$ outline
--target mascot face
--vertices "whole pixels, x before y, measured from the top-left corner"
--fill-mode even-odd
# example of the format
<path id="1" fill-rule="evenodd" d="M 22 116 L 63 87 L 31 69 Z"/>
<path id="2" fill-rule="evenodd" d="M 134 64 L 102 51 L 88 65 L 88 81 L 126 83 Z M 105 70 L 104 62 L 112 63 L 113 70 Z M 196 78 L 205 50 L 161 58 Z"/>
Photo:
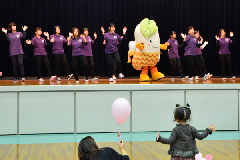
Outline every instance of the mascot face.
<path id="1" fill-rule="evenodd" d="M 139 52 L 151 52 L 153 53 L 160 52 L 160 39 L 158 31 L 158 27 L 156 25 L 155 21 L 145 18 L 145 19 L 141 21 L 141 22 L 135 29 L 134 36 L 135 34 L 136 48 L 137 46 L 136 51 Z"/>

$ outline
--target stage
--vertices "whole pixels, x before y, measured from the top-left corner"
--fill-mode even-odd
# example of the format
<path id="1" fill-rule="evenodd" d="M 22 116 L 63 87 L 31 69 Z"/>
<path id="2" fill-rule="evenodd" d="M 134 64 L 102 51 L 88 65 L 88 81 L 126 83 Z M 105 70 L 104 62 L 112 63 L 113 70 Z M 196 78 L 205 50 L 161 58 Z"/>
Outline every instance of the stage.
<path id="1" fill-rule="evenodd" d="M 38 79 L 34 77 L 27 78 L 24 82 L 19 81 L 15 83 L 9 78 L 2 78 L 0 81 L 0 121 L 5 123 L 0 123 L 1 130 L 0 135 L 15 134 L 68 133 L 110 132 L 130 132 L 161 131 L 171 131 L 175 124 L 173 121 L 173 111 L 177 103 L 181 105 L 189 103 L 192 111 L 192 120 L 190 124 L 203 131 L 211 123 L 216 123 L 219 130 L 239 130 L 239 102 L 240 78 L 222 80 L 222 78 L 212 78 L 206 81 L 200 79 L 192 81 L 184 80 L 177 78 L 173 81 L 169 78 L 164 78 L 158 81 L 144 82 L 140 82 L 138 77 L 125 78 L 110 82 L 107 77 L 96 80 L 90 80 L 86 83 L 82 76 L 78 84 L 74 79 L 69 81 L 63 77 L 61 82 L 54 81 L 50 83 L 49 78 L 44 78 L 45 82 L 38 82 Z M 130 116 L 123 125 L 118 125 L 111 113 L 111 105 L 116 98 L 126 98 L 130 103 L 132 107 L 132 111 Z"/>
<path id="2" fill-rule="evenodd" d="M 39 82 L 37 78 L 38 77 L 27 77 L 25 82 L 20 81 L 22 80 L 18 80 L 18 82 L 13 82 L 12 77 L 6 77 L 8 78 L 4 78 L 0 79 L 0 86 L 7 86 L 28 85 L 93 85 L 100 84 L 98 85 L 118 84 L 240 84 L 240 78 L 230 79 L 231 78 L 226 78 L 226 80 L 222 80 L 222 78 L 212 78 L 205 81 L 204 81 L 200 78 L 199 80 L 189 81 L 188 79 L 182 80 L 178 77 L 173 80 L 169 77 L 156 81 L 145 82 L 141 82 L 139 81 L 139 77 L 129 77 L 121 79 L 117 78 L 118 79 L 113 81 L 115 82 L 109 82 L 109 79 L 106 77 L 97 77 L 100 79 L 96 80 L 89 79 L 88 83 L 84 81 L 86 80 L 82 77 L 80 77 L 79 82 L 80 83 L 76 83 L 75 79 L 73 78 L 69 81 L 68 82 L 67 78 L 62 78 L 61 81 L 53 80 L 55 81 L 50 82 L 49 78 L 45 77 L 43 82 Z"/>

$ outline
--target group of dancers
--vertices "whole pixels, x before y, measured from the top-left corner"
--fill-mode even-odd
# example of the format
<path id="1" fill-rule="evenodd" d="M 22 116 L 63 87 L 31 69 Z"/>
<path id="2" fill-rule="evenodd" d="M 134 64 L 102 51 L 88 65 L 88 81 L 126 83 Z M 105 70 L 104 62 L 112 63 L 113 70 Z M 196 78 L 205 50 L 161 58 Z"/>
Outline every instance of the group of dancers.
<path id="1" fill-rule="evenodd" d="M 80 30 L 76 27 L 72 29 L 67 38 L 60 34 L 60 26 L 54 26 L 54 34 L 50 36 L 48 32 L 43 32 L 43 34 L 47 39 L 41 37 L 42 33 L 42 29 L 40 27 L 36 27 L 34 37 L 30 40 L 26 40 L 26 44 L 32 45 L 34 48 L 34 53 L 37 75 L 40 82 L 44 81 L 42 77 L 42 64 L 47 69 L 47 73 L 51 81 L 57 78 L 57 81 L 61 81 L 59 73 L 59 67 L 61 62 L 63 65 L 69 81 L 73 75 L 77 83 L 79 82 L 78 73 L 78 66 L 80 62 L 84 69 L 85 81 L 88 81 L 88 64 L 90 65 L 92 78 L 93 80 L 97 80 L 94 73 L 94 64 L 92 50 L 92 45 L 97 38 L 97 32 L 94 33 L 94 40 L 89 35 L 88 27 L 83 29 L 83 34 L 80 34 Z M 192 82 L 195 74 L 195 79 L 199 79 L 199 75 L 205 80 L 212 77 L 212 74 L 208 73 L 204 61 L 201 50 L 209 43 L 205 41 L 204 43 L 199 31 L 195 31 L 193 26 L 188 26 L 188 35 L 181 33 L 184 42 L 180 45 L 176 39 L 176 32 L 171 30 L 170 39 L 167 41 L 169 58 L 172 69 L 171 73 L 173 81 L 177 68 L 182 80 L 188 78 Z M 115 33 L 115 24 L 110 23 L 107 34 L 102 26 L 101 28 L 102 34 L 101 38 L 102 42 L 105 47 L 106 58 L 107 60 L 109 72 L 109 81 L 112 82 L 116 79 L 116 68 L 119 72 L 119 78 L 123 78 L 124 76 L 122 72 L 122 65 L 118 50 L 119 45 L 126 39 L 126 34 L 127 28 L 123 27 L 123 37 Z M 26 38 L 26 34 L 27 26 L 22 26 L 23 32 L 16 32 L 16 23 L 12 22 L 8 25 L 8 29 L 2 28 L 2 30 L 6 36 L 6 40 L 9 41 L 9 51 L 12 63 L 14 78 L 14 82 L 18 82 L 18 76 L 17 72 L 19 67 L 21 80 L 25 82 L 23 60 L 23 52 L 21 40 Z M 224 29 L 220 29 L 219 33 L 220 37 L 216 35 L 216 44 L 219 49 L 219 57 L 221 65 L 221 71 L 223 79 L 226 80 L 225 71 L 226 65 L 227 63 L 228 72 L 231 78 L 236 78 L 232 74 L 232 68 L 229 47 L 230 44 L 234 43 L 233 32 L 230 32 L 230 38 L 226 38 L 226 32 Z M 185 48 L 184 55 L 187 61 L 189 68 L 187 77 L 183 75 L 182 67 L 178 51 L 179 48 Z M 72 62 L 73 74 L 70 73 L 68 63 L 63 45 L 65 43 L 72 48 Z M 52 42 L 52 52 L 54 64 L 54 69 L 55 75 L 53 75 L 51 70 L 50 65 L 45 47 L 50 45 Z M 194 66 L 197 68 L 194 75 Z"/>
<path id="2" fill-rule="evenodd" d="M 88 80 L 88 64 L 90 65 L 92 77 L 93 80 L 97 80 L 94 73 L 94 64 L 92 50 L 92 45 L 97 38 L 96 31 L 94 34 L 94 41 L 89 35 L 88 27 L 83 29 L 83 34 L 80 34 L 80 30 L 76 27 L 72 29 L 67 38 L 60 34 L 60 26 L 54 26 L 54 34 L 50 36 L 48 32 L 42 32 L 42 29 L 40 27 L 36 27 L 34 37 L 30 40 L 26 40 L 26 44 L 32 45 L 34 48 L 34 54 L 36 66 L 36 70 L 39 81 L 42 82 L 44 81 L 42 77 L 42 65 L 44 65 L 47 70 L 47 73 L 51 81 L 57 78 L 57 81 L 61 81 L 59 74 L 59 69 L 60 63 L 62 63 L 69 81 L 73 75 L 77 83 L 79 82 L 78 73 L 78 66 L 80 62 L 84 69 L 84 74 L 86 83 Z M 122 78 L 125 76 L 122 73 L 122 66 L 120 58 L 118 51 L 118 46 L 125 37 L 127 29 L 125 26 L 123 29 L 123 36 L 119 36 L 119 35 L 115 33 L 115 26 L 112 22 L 109 27 L 109 32 L 105 33 L 104 27 L 101 28 L 102 32 L 102 39 L 105 46 L 105 51 L 108 64 L 109 72 L 109 80 L 112 82 L 116 77 L 115 75 L 116 69 L 115 65 L 117 65 L 119 73 L 119 77 Z M 22 26 L 23 32 L 16 32 L 16 23 L 12 22 L 8 25 L 8 29 L 2 28 L 2 30 L 6 36 L 6 40 L 9 41 L 9 50 L 13 68 L 14 82 L 18 82 L 18 76 L 17 72 L 19 67 L 20 73 L 21 81 L 25 81 L 24 73 L 23 58 L 23 51 L 22 47 L 21 40 L 26 38 L 26 30 L 29 28 L 26 26 Z M 64 49 L 63 44 L 67 42 L 67 45 L 72 47 L 72 62 L 73 74 L 70 74 L 68 63 Z M 55 75 L 53 75 L 51 70 L 49 61 L 45 47 L 49 46 L 52 42 L 52 52 L 54 64 L 54 69 Z M 47 37 L 47 40 L 41 36 L 42 34 Z"/>
<path id="3" fill-rule="evenodd" d="M 200 36 L 200 32 L 196 30 L 195 31 L 193 26 L 189 26 L 188 29 L 188 35 L 181 33 L 181 35 L 183 39 L 183 44 L 179 45 L 177 40 L 176 39 L 176 32 L 172 30 L 170 34 L 170 38 L 167 42 L 168 48 L 168 52 L 170 63 L 172 67 L 172 80 L 174 80 L 175 73 L 177 68 L 180 75 L 182 79 L 189 78 L 189 81 L 193 81 L 194 79 L 193 75 L 195 75 L 195 79 L 198 80 L 200 75 L 201 76 L 203 80 L 208 80 L 207 79 L 212 77 L 213 75 L 209 73 L 208 72 L 202 55 L 202 51 L 201 50 L 205 48 L 208 43 L 207 41 L 203 42 L 203 38 Z M 230 53 L 229 46 L 230 44 L 234 43 L 234 37 L 233 39 L 234 33 L 230 31 L 230 38 L 226 37 L 226 32 L 224 29 L 220 29 L 219 32 L 220 37 L 216 35 L 215 37 L 216 39 L 216 44 L 219 49 L 219 56 L 221 67 L 221 71 L 223 80 L 227 79 L 226 78 L 225 69 L 227 63 L 228 72 L 231 79 L 235 78 L 236 77 L 232 75 L 232 69 Z M 184 55 L 188 64 L 189 67 L 188 72 L 188 76 L 185 77 L 183 74 L 182 67 L 178 51 L 179 48 L 184 48 L 185 50 Z M 195 73 L 194 74 L 194 69 L 195 65 L 196 67 Z"/>

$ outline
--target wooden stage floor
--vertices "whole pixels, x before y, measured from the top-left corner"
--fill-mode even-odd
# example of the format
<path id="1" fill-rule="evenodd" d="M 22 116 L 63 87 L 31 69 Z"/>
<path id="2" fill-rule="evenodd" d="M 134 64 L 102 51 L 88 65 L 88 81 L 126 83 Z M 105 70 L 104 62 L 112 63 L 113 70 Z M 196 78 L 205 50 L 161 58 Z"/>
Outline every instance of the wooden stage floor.
<path id="1" fill-rule="evenodd" d="M 114 80 L 114 82 L 109 82 L 108 78 L 106 77 L 102 77 L 97 80 L 88 79 L 90 80 L 86 83 L 82 76 L 78 83 L 76 83 L 75 79 L 72 79 L 68 81 L 66 78 L 61 79 L 61 81 L 53 80 L 55 81 L 50 82 L 49 78 L 44 78 L 45 82 L 39 82 L 37 78 L 31 77 L 27 77 L 25 81 L 23 83 L 20 79 L 18 82 L 13 82 L 12 78 L 0 78 L 0 86 L 7 86 L 26 85 L 92 85 L 101 84 L 99 85 L 108 84 L 240 84 L 240 78 L 237 78 L 233 79 L 227 78 L 226 80 L 222 80 L 222 78 L 212 78 L 205 81 L 201 79 L 192 81 L 187 80 L 189 79 L 183 80 L 179 79 L 181 78 L 175 78 L 174 80 L 170 80 L 172 79 L 168 77 L 157 81 L 144 82 L 140 82 L 138 77 L 128 77 L 121 79 Z"/>
<path id="2" fill-rule="evenodd" d="M 5 144 L 0 145 L 0 159 L 3 160 L 64 160 L 78 160 L 78 149 L 77 151 L 78 145 L 76 141 L 71 143 L 53 143 L 31 144 Z M 125 142 L 126 151 L 129 156 L 131 160 L 169 160 L 170 157 L 167 152 L 170 146 L 159 143 L 151 141 L 141 141 L 139 142 Z M 240 160 L 239 153 L 239 148 L 240 144 L 239 140 L 204 140 L 202 141 L 197 141 L 198 150 L 203 154 L 204 158 L 206 154 L 212 154 L 214 160 Z M 115 150 L 119 152 L 117 142 L 100 142 L 100 147 L 111 147 L 115 149 Z"/>

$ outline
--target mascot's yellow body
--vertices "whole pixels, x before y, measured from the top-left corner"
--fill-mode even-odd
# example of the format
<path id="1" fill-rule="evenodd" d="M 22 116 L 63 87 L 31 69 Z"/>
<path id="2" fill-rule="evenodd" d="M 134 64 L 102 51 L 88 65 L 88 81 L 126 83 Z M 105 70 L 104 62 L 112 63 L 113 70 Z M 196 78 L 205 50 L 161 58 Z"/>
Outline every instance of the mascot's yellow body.
<path id="1" fill-rule="evenodd" d="M 155 22 L 146 18 L 143 20 L 136 26 L 134 34 L 135 38 L 135 41 L 131 41 L 129 44 L 129 53 L 128 51 L 129 56 L 133 56 L 132 61 L 132 66 L 137 70 L 142 70 L 141 74 L 140 75 L 140 81 L 150 81 L 150 79 L 148 75 L 148 69 L 150 69 L 152 76 L 152 80 L 156 81 L 164 77 L 164 75 L 160 72 L 158 72 L 157 68 L 155 65 L 159 62 L 160 58 L 160 49 L 166 50 L 167 48 L 167 44 L 160 44 L 160 39 L 158 31 L 158 28 Z M 130 58 L 128 62 L 128 63 L 131 62 Z"/>

